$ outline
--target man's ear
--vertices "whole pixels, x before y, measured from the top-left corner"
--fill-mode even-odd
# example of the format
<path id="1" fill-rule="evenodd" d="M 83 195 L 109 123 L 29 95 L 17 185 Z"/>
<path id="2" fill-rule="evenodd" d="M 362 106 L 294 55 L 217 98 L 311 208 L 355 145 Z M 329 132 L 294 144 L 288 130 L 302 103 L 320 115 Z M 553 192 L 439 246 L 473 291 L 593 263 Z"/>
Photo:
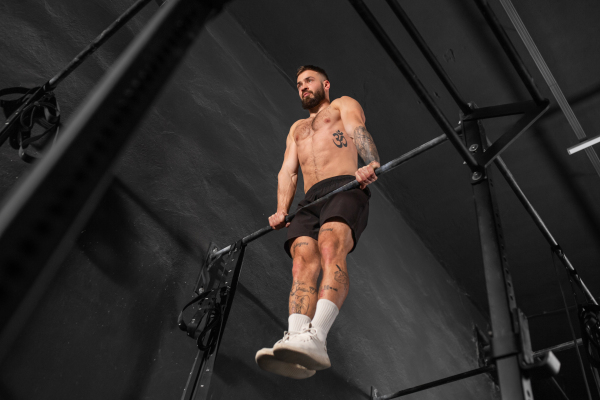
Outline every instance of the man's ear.
<path id="1" fill-rule="evenodd" d="M 325 89 L 328 90 L 330 89 L 330 82 L 328 80 L 324 80 L 323 83 Z"/>

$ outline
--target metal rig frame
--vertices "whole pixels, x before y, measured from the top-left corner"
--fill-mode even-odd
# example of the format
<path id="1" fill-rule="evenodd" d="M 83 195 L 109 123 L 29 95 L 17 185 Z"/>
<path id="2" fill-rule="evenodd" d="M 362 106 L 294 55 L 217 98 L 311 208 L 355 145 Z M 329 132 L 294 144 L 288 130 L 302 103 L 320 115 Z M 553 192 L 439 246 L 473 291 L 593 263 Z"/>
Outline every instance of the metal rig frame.
<path id="1" fill-rule="evenodd" d="M 548 368 L 550 361 L 532 357 L 526 319 L 517 307 L 503 240 L 502 231 L 493 190 L 493 184 L 488 168 L 493 161 L 567 270 L 571 278 L 591 303 L 598 304 L 556 241 L 520 188 L 499 155 L 539 118 L 549 108 L 549 101 L 542 96 L 526 66 L 486 0 L 474 0 L 476 4 L 531 96 L 531 100 L 482 108 L 478 108 L 464 100 L 407 15 L 396 0 L 385 0 L 420 50 L 459 108 L 464 137 L 464 143 L 394 44 L 362 0 L 349 0 L 376 38 L 404 76 L 432 116 L 471 170 L 471 178 L 482 251 L 492 330 L 491 347 L 491 359 L 494 364 L 392 394 L 380 396 L 376 389 L 372 387 L 371 399 L 391 399 L 439 385 L 494 370 L 497 374 L 503 400 L 533 400 L 530 380 L 533 370 Z M 523 115 L 515 124 L 493 143 L 488 141 L 480 121 L 484 119 L 501 117 L 517 114 Z M 549 351 L 548 356 L 553 357 Z"/>
<path id="2" fill-rule="evenodd" d="M 0 330 L 0 362 L 25 324 L 45 292 L 80 228 L 90 215 L 110 182 L 110 168 L 145 113 L 207 20 L 219 12 L 227 0 L 196 1 L 186 0 L 167 1 L 106 75 L 74 115 L 62 138 L 9 195 L 0 213 L 0 318 L 6 322 Z M 503 400 L 532 400 L 529 375 L 547 364 L 528 349 L 527 321 L 516 306 L 488 169 L 493 161 L 561 261 L 572 279 L 590 303 L 598 304 L 560 247 L 518 185 L 499 155 L 548 108 L 549 102 L 539 93 L 532 78 L 486 0 L 474 0 L 530 93 L 532 100 L 477 109 L 462 99 L 457 90 L 404 12 L 395 0 L 386 0 L 412 37 L 460 109 L 464 143 L 362 0 L 349 0 L 403 74 L 440 127 L 470 169 L 480 234 L 493 334 L 491 341 L 491 367 L 463 373 L 462 377 L 497 370 Z M 489 144 L 478 120 L 523 113 L 522 118 L 494 143 Z M 193 371 L 190 377 L 200 384 L 209 377 Z M 401 392 L 380 397 L 373 388 L 372 399 L 391 399 Z M 434 141 L 413 153 L 411 157 L 443 141 Z M 446 379 L 425 385 L 430 387 L 450 381 Z"/>

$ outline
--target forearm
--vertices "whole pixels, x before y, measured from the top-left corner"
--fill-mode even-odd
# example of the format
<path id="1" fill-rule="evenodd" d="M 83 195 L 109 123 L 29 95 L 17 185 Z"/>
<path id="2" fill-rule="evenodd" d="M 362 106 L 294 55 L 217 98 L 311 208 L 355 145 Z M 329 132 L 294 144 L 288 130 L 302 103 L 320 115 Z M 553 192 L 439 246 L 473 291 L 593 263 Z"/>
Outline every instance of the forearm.
<path id="1" fill-rule="evenodd" d="M 293 201 L 297 186 L 297 174 L 292 174 L 283 170 L 279 173 L 278 178 L 277 203 L 277 211 L 283 211 L 287 213 Z"/>
<path id="2" fill-rule="evenodd" d="M 354 142 L 356 146 L 358 153 L 366 165 L 376 162 L 377 168 L 380 164 L 380 160 L 376 146 L 372 137 L 365 127 L 361 125 L 355 128 L 354 133 Z"/>

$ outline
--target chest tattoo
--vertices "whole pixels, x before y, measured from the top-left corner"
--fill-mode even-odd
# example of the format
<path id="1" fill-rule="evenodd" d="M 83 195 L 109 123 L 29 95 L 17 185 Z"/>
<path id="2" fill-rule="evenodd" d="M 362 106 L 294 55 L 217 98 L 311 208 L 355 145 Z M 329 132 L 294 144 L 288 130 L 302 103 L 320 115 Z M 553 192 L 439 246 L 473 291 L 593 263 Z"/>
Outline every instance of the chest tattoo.
<path id="1" fill-rule="evenodd" d="M 344 137 L 344 133 L 339 130 L 332 134 L 334 137 L 333 142 L 335 146 L 339 148 L 346 147 L 347 147 L 347 141 L 345 135 Z"/>

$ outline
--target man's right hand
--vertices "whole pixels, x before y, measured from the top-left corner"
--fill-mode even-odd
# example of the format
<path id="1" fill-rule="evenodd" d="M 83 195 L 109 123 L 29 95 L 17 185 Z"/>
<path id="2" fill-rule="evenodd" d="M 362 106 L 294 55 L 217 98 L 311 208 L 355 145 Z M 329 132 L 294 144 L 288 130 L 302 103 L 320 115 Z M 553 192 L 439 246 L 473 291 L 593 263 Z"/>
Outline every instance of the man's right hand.
<path id="1" fill-rule="evenodd" d="M 287 227 L 291 224 L 285 222 L 285 218 L 287 215 L 287 213 L 283 211 L 279 211 L 269 217 L 269 224 L 274 230 L 278 230 L 284 227 Z"/>

